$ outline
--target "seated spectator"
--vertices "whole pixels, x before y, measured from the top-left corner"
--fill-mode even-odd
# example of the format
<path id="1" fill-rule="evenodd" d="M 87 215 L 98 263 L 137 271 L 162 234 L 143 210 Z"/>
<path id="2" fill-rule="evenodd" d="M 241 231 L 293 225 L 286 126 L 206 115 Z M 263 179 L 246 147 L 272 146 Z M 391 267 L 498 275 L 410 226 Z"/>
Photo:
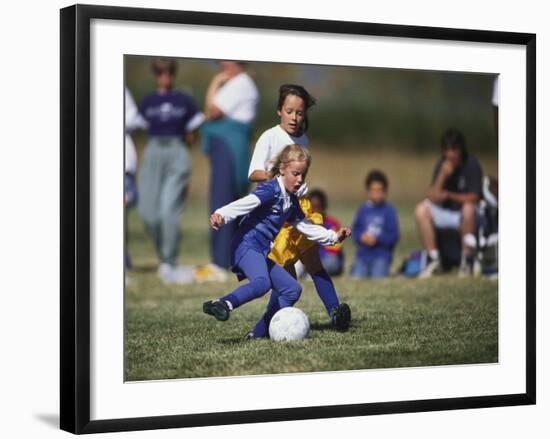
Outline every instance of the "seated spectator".
<path id="1" fill-rule="evenodd" d="M 356 256 L 351 274 L 355 278 L 363 278 L 367 277 L 380 278 L 387 277 L 393 257 L 393 250 L 399 238 L 399 228 L 396 210 L 390 203 L 386 202 L 386 198 L 388 187 L 388 180 L 384 173 L 378 170 L 372 170 L 368 175 L 366 180 L 367 200 L 357 211 L 352 228 L 352 236 L 357 246 Z"/>
<path id="2" fill-rule="evenodd" d="M 323 266 L 329 275 L 333 276 L 342 274 L 344 265 L 344 255 L 341 242 L 336 244 L 331 246 L 319 246 L 319 251 L 321 262 Z M 315 189 L 309 192 L 308 198 L 310 199 L 312 211 L 321 214 L 323 218 L 323 226 L 330 230 L 338 231 L 341 227 L 339 222 L 335 217 L 328 215 L 327 211 L 328 203 L 327 197 L 324 191 L 317 189 Z"/>
<path id="3" fill-rule="evenodd" d="M 428 254 L 428 263 L 418 277 L 423 278 L 429 277 L 435 272 L 442 268 L 442 253 L 449 251 L 445 247 L 437 248 L 436 231 L 452 229 L 459 232 L 461 240 L 461 250 L 459 276 L 463 276 L 472 272 L 473 261 L 476 244 L 476 206 L 481 197 L 481 191 L 482 171 L 479 162 L 467 152 L 465 139 L 462 133 L 455 129 L 449 129 L 443 134 L 441 142 L 441 156 L 436 163 L 427 197 L 416 206 L 415 215 L 422 245 Z"/>

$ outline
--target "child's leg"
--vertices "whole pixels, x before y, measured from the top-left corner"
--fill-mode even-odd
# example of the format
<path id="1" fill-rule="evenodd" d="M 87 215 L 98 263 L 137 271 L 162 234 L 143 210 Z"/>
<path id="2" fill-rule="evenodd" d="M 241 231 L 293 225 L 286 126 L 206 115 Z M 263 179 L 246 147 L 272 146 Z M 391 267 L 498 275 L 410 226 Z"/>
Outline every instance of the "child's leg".
<path id="1" fill-rule="evenodd" d="M 275 314 L 280 308 L 279 303 L 279 296 L 276 290 L 272 290 L 268 304 L 266 310 L 262 316 L 257 322 L 251 332 L 252 338 L 260 338 L 268 336 L 268 331 L 270 322 L 272 318 Z"/>
<path id="2" fill-rule="evenodd" d="M 300 258 L 304 264 L 308 273 L 310 274 L 314 283 L 318 294 L 324 305 L 329 316 L 332 316 L 333 311 L 338 307 L 339 301 L 332 281 L 329 275 L 323 267 L 320 258 L 318 245 L 307 250 Z"/>
<path id="3" fill-rule="evenodd" d="M 371 276 L 374 278 L 383 278 L 389 276 L 389 260 L 383 257 L 379 257 L 372 260 L 370 266 Z"/>
<path id="4" fill-rule="evenodd" d="M 284 269 L 269 259 L 267 262 L 272 288 L 272 293 L 265 313 L 256 324 L 252 332 L 254 337 L 263 337 L 267 336 L 270 321 L 276 312 L 280 309 L 286 307 L 293 306 L 300 297 L 302 289 L 298 282 Z"/>
<path id="5" fill-rule="evenodd" d="M 273 290 L 277 292 L 279 307 L 281 308 L 293 306 L 300 296 L 302 291 L 302 288 L 298 282 L 282 267 L 271 260 L 267 260 L 267 264 L 271 283 Z"/>
<path id="6" fill-rule="evenodd" d="M 369 268 L 368 264 L 364 261 L 356 258 L 355 260 L 351 271 L 351 275 L 353 279 L 365 278 L 369 277 Z"/>
<path id="7" fill-rule="evenodd" d="M 232 292 L 220 298 L 221 301 L 230 302 L 232 310 L 254 299 L 262 296 L 269 291 L 271 285 L 268 268 L 267 261 L 262 253 L 249 249 L 241 259 L 238 265 L 250 282 L 240 286 Z"/>

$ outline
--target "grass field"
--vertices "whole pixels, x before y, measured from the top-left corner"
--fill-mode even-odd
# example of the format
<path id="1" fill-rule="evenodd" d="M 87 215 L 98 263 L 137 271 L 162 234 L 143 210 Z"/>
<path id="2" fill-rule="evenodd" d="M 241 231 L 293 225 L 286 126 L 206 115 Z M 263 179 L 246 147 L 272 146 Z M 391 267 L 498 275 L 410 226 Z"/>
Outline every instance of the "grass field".
<path id="1" fill-rule="evenodd" d="M 303 294 L 297 305 L 308 314 L 311 324 L 311 335 L 301 342 L 275 343 L 268 340 L 246 341 L 244 336 L 264 310 L 268 296 L 252 302 L 234 312 L 228 322 L 220 322 L 202 313 L 202 302 L 226 293 L 238 285 L 233 276 L 225 283 L 208 283 L 185 286 L 163 286 L 156 276 L 157 261 L 151 243 L 144 233 L 142 225 L 134 209 L 129 216 L 129 248 L 135 267 L 128 272 L 125 296 L 125 380 L 140 380 L 360 369 L 483 363 L 498 362 L 498 283 L 480 279 L 458 279 L 454 273 L 425 280 L 408 279 L 396 276 L 380 281 L 350 279 L 347 275 L 333 279 L 340 298 L 352 307 L 352 325 L 348 333 L 338 333 L 333 330 L 311 282 L 303 281 Z M 431 172 L 432 159 L 402 158 L 397 162 L 394 156 L 377 154 L 376 161 L 366 156 L 342 158 L 341 166 L 354 169 L 353 176 L 368 163 L 390 170 L 390 198 L 398 209 L 401 233 L 392 269 L 394 273 L 405 256 L 419 245 L 412 213 L 415 196 L 421 197 L 426 183 L 414 174 Z M 183 236 L 180 262 L 186 265 L 209 263 L 208 247 L 207 206 L 205 200 L 207 171 L 204 158 L 195 153 L 190 196 L 182 221 Z M 361 201 L 363 172 L 357 178 L 358 184 L 345 184 L 325 171 L 330 162 L 316 155 L 309 181 L 314 186 L 330 188 L 330 212 L 346 224 L 350 224 L 356 208 Z M 352 262 L 354 250 L 353 243 L 349 239 L 345 245 L 347 273 Z M 483 162 L 484 168 L 495 169 L 494 162 Z"/>
<path id="2" fill-rule="evenodd" d="M 494 282 L 474 280 L 457 280 L 448 276 L 426 282 L 395 278 L 384 281 L 358 281 L 339 279 L 335 281 L 340 297 L 351 305 L 354 321 L 348 333 L 338 333 L 333 330 L 310 282 L 306 282 L 298 306 L 309 315 L 311 326 L 310 337 L 299 342 L 277 343 L 268 340 L 246 341 L 244 335 L 263 311 L 267 299 L 258 300 L 241 308 L 226 322 L 219 322 L 201 312 L 202 302 L 232 288 L 231 283 L 197 285 L 184 288 L 161 286 L 151 275 L 148 283 L 144 278 L 143 288 L 127 287 L 126 330 L 126 380 L 140 380 L 214 376 L 232 376 L 270 373 L 299 372 L 496 362 L 498 358 L 497 333 L 497 295 Z"/>

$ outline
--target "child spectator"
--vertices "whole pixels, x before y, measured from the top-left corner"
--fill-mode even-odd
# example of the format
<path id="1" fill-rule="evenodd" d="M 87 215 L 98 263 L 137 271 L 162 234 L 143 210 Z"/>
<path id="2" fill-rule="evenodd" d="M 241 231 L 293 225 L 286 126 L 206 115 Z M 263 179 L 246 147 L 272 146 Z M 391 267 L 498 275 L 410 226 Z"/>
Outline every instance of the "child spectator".
<path id="1" fill-rule="evenodd" d="M 152 68 L 157 88 L 154 92 L 144 97 L 141 104 L 140 111 L 148 126 L 148 141 L 144 152 L 138 179 L 139 196 L 138 201 L 138 211 L 154 244 L 159 260 L 158 275 L 164 284 L 179 284 L 188 283 L 188 274 L 184 268 L 176 265 L 179 254 L 179 246 L 181 235 L 180 224 L 191 171 L 191 159 L 188 147 L 194 140 L 195 131 L 204 120 L 204 116 L 197 108 L 191 96 L 175 90 L 174 85 L 177 64 L 175 60 L 167 58 L 160 58 L 153 61 Z"/>
<path id="2" fill-rule="evenodd" d="M 381 278 L 389 276 L 389 269 L 392 261 L 394 248 L 399 238 L 399 228 L 397 216 L 395 209 L 392 205 L 386 202 L 386 196 L 388 188 L 388 181 L 384 173 L 378 170 L 373 170 L 366 176 L 367 201 L 357 211 L 352 228 L 352 236 L 357 245 L 356 258 L 351 273 L 353 278 L 361 278 L 366 277 Z"/>
<path id="3" fill-rule="evenodd" d="M 323 266 L 329 275 L 333 276 L 342 274 L 344 263 L 344 255 L 341 242 L 336 244 L 331 246 L 320 246 L 319 251 L 321 261 Z M 325 192 L 319 189 L 310 190 L 309 197 L 312 211 L 321 214 L 323 218 L 323 225 L 326 229 L 338 231 L 341 227 L 339 222 L 335 217 L 328 215 L 327 211 L 328 203 L 327 196 Z"/>

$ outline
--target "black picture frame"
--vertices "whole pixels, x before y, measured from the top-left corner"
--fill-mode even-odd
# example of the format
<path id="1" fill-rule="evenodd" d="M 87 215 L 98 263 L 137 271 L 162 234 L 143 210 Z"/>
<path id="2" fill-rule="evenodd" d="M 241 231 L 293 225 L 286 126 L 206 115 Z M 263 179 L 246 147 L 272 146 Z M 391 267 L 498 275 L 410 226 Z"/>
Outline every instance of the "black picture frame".
<path id="1" fill-rule="evenodd" d="M 536 38 L 535 34 L 350 22 L 166 10 L 77 5 L 61 9 L 60 29 L 61 133 L 61 264 L 60 393 L 60 427 L 75 434 L 216 425 L 313 419 L 318 418 L 429 411 L 536 404 L 536 342 L 535 338 L 536 260 L 535 113 Z M 90 22 L 94 19 L 118 20 L 299 31 L 317 33 L 348 34 L 520 45 L 526 47 L 526 146 L 527 170 L 526 212 L 527 224 L 525 240 L 527 258 L 526 293 L 526 358 L 525 393 L 503 395 L 324 406 L 217 413 L 208 413 L 122 419 L 90 420 L 90 188 Z"/>

